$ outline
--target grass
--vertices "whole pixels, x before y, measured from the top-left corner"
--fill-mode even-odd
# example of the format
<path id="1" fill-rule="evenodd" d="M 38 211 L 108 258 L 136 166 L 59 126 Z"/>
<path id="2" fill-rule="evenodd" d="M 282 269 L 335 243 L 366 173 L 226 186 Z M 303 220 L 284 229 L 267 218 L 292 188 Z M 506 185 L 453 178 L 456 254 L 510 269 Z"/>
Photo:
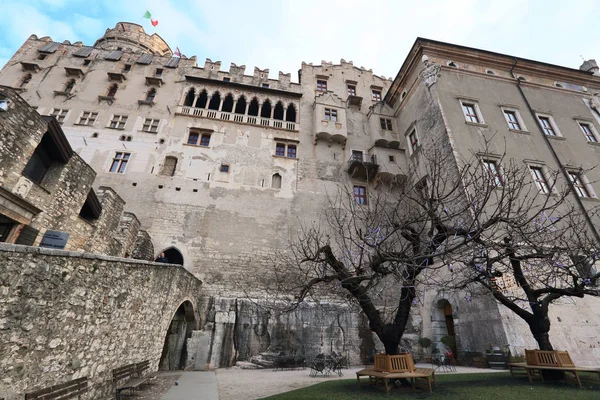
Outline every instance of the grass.
<path id="1" fill-rule="evenodd" d="M 583 388 L 579 389 L 576 383 L 570 380 L 568 384 L 563 381 L 553 382 L 536 382 L 529 384 L 527 378 L 512 378 L 509 373 L 478 373 L 470 374 L 437 375 L 436 379 L 437 383 L 432 393 L 407 389 L 392 390 L 389 395 L 380 387 L 376 388 L 369 384 L 366 378 L 358 390 L 355 379 L 342 380 L 325 382 L 304 388 L 265 398 L 271 400 L 359 400 L 391 398 L 436 400 L 440 399 L 449 400 L 555 400 L 600 400 L 600 383 L 596 375 L 592 376 L 583 374 L 582 384 Z"/>

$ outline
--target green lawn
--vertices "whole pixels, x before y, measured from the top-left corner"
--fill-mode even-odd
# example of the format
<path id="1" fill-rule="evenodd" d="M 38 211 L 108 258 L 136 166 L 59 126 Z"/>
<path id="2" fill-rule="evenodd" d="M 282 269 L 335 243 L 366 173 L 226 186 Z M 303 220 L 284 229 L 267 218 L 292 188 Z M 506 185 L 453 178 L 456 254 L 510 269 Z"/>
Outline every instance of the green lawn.
<path id="1" fill-rule="evenodd" d="M 555 382 L 535 382 L 531 385 L 526 378 L 512 378 L 509 373 L 481 373 L 473 374 L 436 375 L 437 383 L 432 393 L 402 389 L 392 390 L 388 396 L 384 390 L 369 385 L 364 377 L 364 382 L 358 390 L 355 380 L 342 380 L 325 382 L 267 398 L 271 400 L 320 400 L 357 400 L 380 399 L 393 397 L 410 399 L 479 400 L 551 400 L 555 399 L 566 400 L 600 400 L 600 383 L 596 375 L 584 376 L 581 390 L 572 380 L 568 384 L 563 381 Z"/>

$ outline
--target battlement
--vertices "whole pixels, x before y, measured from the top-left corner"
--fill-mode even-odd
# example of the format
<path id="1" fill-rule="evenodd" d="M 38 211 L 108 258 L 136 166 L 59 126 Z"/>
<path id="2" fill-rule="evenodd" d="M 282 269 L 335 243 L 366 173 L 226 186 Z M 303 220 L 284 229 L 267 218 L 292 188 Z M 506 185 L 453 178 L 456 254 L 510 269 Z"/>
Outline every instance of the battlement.
<path id="1" fill-rule="evenodd" d="M 162 56 L 172 56 L 173 54 L 169 46 L 159 35 L 155 33 L 151 35 L 147 34 L 142 26 L 137 24 L 125 22 L 118 22 L 113 29 L 108 28 L 103 36 L 95 42 L 94 47 L 107 50 L 122 50 L 127 49 L 134 52 L 144 52 Z"/>
<path id="2" fill-rule="evenodd" d="M 301 69 L 299 72 L 310 69 L 315 70 L 320 70 L 322 71 L 330 69 L 334 71 L 339 70 L 346 70 L 350 69 L 355 71 L 358 73 L 367 73 L 380 80 L 392 82 L 392 77 L 387 78 L 382 75 L 378 75 L 374 74 L 372 69 L 368 69 L 363 66 L 359 67 L 354 66 L 353 61 L 347 61 L 342 58 L 339 64 L 335 64 L 330 61 L 322 60 L 320 65 L 315 65 L 311 62 L 308 63 L 303 61 L 301 65 Z"/>

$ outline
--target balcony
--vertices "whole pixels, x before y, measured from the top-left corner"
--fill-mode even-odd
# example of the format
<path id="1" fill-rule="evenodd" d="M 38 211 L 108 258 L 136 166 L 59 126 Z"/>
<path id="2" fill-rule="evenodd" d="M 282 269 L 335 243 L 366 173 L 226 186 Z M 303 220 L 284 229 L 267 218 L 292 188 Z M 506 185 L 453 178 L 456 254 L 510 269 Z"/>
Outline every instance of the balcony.
<path id="1" fill-rule="evenodd" d="M 227 121 L 238 123 L 253 125 L 291 131 L 298 131 L 298 124 L 294 122 L 285 121 L 242 114 L 237 114 L 228 112 L 185 106 L 178 106 L 176 114 L 193 117 L 204 118 Z"/>
<path id="2" fill-rule="evenodd" d="M 372 181 L 377 175 L 379 167 L 377 160 L 375 155 L 364 154 L 360 153 L 360 154 L 354 153 L 348 162 L 348 173 L 350 176 L 352 178 L 360 180 Z"/>

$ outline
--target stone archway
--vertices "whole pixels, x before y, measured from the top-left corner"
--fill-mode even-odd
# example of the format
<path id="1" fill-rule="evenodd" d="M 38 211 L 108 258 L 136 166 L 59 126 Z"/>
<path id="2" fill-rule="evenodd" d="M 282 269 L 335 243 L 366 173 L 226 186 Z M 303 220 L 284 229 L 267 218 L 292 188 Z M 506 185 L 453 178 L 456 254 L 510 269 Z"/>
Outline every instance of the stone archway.
<path id="1" fill-rule="evenodd" d="M 159 364 L 159 370 L 178 370 L 185 369 L 188 358 L 187 339 L 189 339 L 196 325 L 196 319 L 192 303 L 188 299 L 179 306 L 172 319 L 166 334 L 161 357 Z"/>
<path id="2" fill-rule="evenodd" d="M 166 249 L 159 253 L 158 257 L 154 261 L 165 262 L 160 260 L 162 252 L 164 255 L 167 260 L 166 262 L 170 264 L 184 265 L 184 259 L 182 254 L 178 249 L 174 247 L 171 247 Z"/>
<path id="3" fill-rule="evenodd" d="M 457 353 L 456 342 L 457 344 L 456 331 L 456 327 L 457 323 L 452 305 L 448 299 L 444 298 L 439 298 L 433 303 L 432 316 L 432 330 L 433 342 L 436 346 L 436 347 L 440 352 L 444 352 L 446 348 L 444 344 L 441 341 L 442 337 L 446 336 L 450 336 L 454 338 L 454 344 L 451 349 L 456 358 Z"/>

